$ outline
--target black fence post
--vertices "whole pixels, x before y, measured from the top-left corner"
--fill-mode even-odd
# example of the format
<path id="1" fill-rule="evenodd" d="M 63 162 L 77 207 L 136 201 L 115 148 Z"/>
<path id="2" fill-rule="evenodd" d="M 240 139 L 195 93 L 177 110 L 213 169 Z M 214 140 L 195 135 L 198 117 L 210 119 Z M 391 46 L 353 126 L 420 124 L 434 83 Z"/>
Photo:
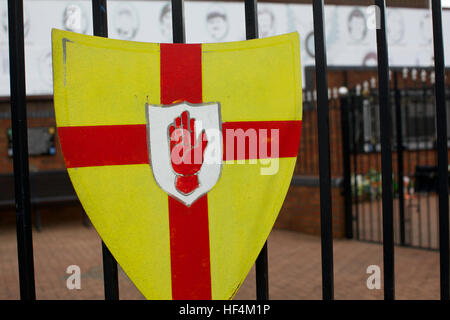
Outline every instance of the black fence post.
<path id="1" fill-rule="evenodd" d="M 257 300 L 268 300 L 269 298 L 268 264 L 268 247 L 267 240 L 260 252 L 255 263 L 256 279 L 256 292 Z M 245 6 L 245 18 L 246 38 L 247 40 L 259 38 L 258 29 L 257 2 L 257 0 L 245 0 L 244 4 Z"/>
<path id="2" fill-rule="evenodd" d="M 401 94 L 400 90 L 398 86 L 398 72 L 394 71 L 393 75 L 395 95 L 395 107 L 396 129 L 397 156 L 398 176 L 398 185 L 399 207 L 400 233 L 400 243 L 403 247 L 405 244 L 405 224 L 404 191 L 403 184 L 404 178 L 403 141 L 402 115 L 401 104 Z"/>
<path id="3" fill-rule="evenodd" d="M 450 248 L 449 227 L 448 176 L 448 158 L 447 135 L 447 119 L 445 83 L 445 64 L 443 34 L 442 23 L 442 9 L 440 0 L 432 0 L 432 7 L 433 27 L 434 49 L 435 73 L 436 116 L 437 134 L 438 175 L 439 211 L 439 236 L 440 258 L 440 280 L 441 300 L 450 300 L 450 287 L 449 252 Z"/>
<path id="4" fill-rule="evenodd" d="M 382 173 L 382 205 L 383 227 L 383 250 L 384 272 L 384 298 L 387 300 L 394 300 L 395 296 L 394 271 L 394 240 L 393 217 L 392 170 L 392 151 L 391 146 L 392 128 L 389 91 L 389 73 L 388 52 L 385 11 L 386 11 L 385 0 L 376 0 L 375 3 L 379 9 L 380 17 L 380 25 L 376 32 L 377 36 L 378 70 L 380 118 L 380 133 L 381 151 Z"/>
<path id="5" fill-rule="evenodd" d="M 423 69 L 421 73 L 422 87 L 422 101 L 425 115 L 428 115 L 429 107 L 428 98 L 431 93 L 427 87 L 427 71 Z M 430 192 L 426 192 L 426 216 L 428 229 L 427 231 L 427 235 L 428 249 L 431 249 L 432 234 L 431 227 L 431 221 L 430 198 Z M 430 127 L 428 121 L 425 121 L 422 127 L 424 131 L 424 135 L 429 135 L 429 131 Z M 426 152 L 424 158 L 425 162 L 425 166 L 429 166 L 429 152 Z M 430 148 L 427 146 L 430 141 L 424 141 L 424 149 Z M 431 75 L 430 78 L 431 81 Z"/>
<path id="6" fill-rule="evenodd" d="M 269 300 L 269 292 L 268 269 L 268 256 L 267 241 L 266 241 L 260 253 L 257 258 L 255 265 L 256 279 L 256 294 L 257 300 Z"/>
<path id="7" fill-rule="evenodd" d="M 320 192 L 321 237 L 322 271 L 322 278 L 323 300 L 334 300 L 334 281 L 333 258 L 332 217 L 331 179 L 330 160 L 329 121 L 328 87 L 327 74 L 326 42 L 324 30 L 324 0 L 314 0 L 313 5 L 314 35 L 315 39 L 315 58 L 316 78 L 317 100 L 318 134 L 319 166 Z"/>
<path id="8" fill-rule="evenodd" d="M 105 0 L 92 0 L 93 22 L 93 32 L 95 36 L 106 37 L 107 39 L 108 35 L 107 12 L 107 1 Z"/>
<path id="9" fill-rule="evenodd" d="M 345 234 L 348 239 L 353 239 L 353 225 L 352 202 L 351 169 L 350 144 L 349 115 L 349 93 L 347 87 L 342 87 L 340 90 L 340 99 L 341 129 L 342 139 L 343 183 L 343 188 L 345 212 Z"/>
<path id="10" fill-rule="evenodd" d="M 105 300 L 119 300 L 118 272 L 118 268 L 117 263 L 115 259 L 103 241 L 102 242 L 103 267 L 104 279 L 104 286 Z M 95 36 L 108 37 L 107 14 L 107 0 L 92 0 L 93 20 L 93 30 Z"/>
<path id="11" fill-rule="evenodd" d="M 355 236 L 357 240 L 360 240 L 360 230 L 359 225 L 360 219 L 358 191 L 359 186 L 358 185 L 357 175 L 358 173 L 358 145 L 356 131 L 357 133 L 357 126 L 359 126 L 359 121 L 357 121 L 357 111 L 360 107 L 362 105 L 361 86 L 359 83 L 355 88 L 355 94 L 351 98 L 351 104 L 352 102 L 351 111 L 351 142 L 351 149 L 353 156 L 353 178 L 352 187 L 354 191 L 353 195 L 354 199 L 353 199 L 355 211 Z"/>
<path id="12" fill-rule="evenodd" d="M 245 18 L 246 38 L 247 40 L 259 38 L 258 26 L 257 5 L 257 0 L 245 0 Z"/>
<path id="13" fill-rule="evenodd" d="M 171 0 L 172 12 L 172 24 L 173 42 L 176 43 L 185 43 L 185 32 L 184 9 L 184 0 Z"/>
<path id="14" fill-rule="evenodd" d="M 13 148 L 14 184 L 15 192 L 16 224 L 19 274 L 20 290 L 20 296 L 22 300 L 36 300 L 35 291 L 34 268 L 31 215 L 28 149 L 26 99 L 25 74 L 24 39 L 23 12 L 23 0 L 8 0 L 9 55 L 10 67 L 11 116 Z"/>

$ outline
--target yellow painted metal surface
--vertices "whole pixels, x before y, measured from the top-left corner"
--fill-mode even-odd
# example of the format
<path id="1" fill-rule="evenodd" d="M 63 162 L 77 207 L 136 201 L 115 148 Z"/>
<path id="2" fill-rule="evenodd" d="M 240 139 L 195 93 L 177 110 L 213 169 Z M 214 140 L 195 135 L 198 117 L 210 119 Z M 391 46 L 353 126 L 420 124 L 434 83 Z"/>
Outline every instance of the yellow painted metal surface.
<path id="1" fill-rule="evenodd" d="M 62 144 L 70 177 L 81 203 L 99 234 L 123 269 L 147 299 L 173 299 L 173 293 L 168 196 L 155 181 L 151 166 L 147 163 L 108 165 L 71 165 L 68 148 L 83 154 L 85 150 Z M 146 118 L 146 104 L 161 105 L 160 60 L 160 45 L 107 39 L 76 34 L 53 29 L 54 100 L 58 131 L 66 128 L 141 125 L 148 125 Z M 203 102 L 220 102 L 222 123 L 241 121 L 298 121 L 302 120 L 300 59 L 298 34 L 294 33 L 265 39 L 229 43 L 201 45 Z M 238 165 L 233 161 L 224 161 L 219 181 L 208 193 L 208 213 L 211 287 L 211 299 L 231 299 L 245 278 L 263 245 L 275 221 L 289 187 L 297 155 L 279 158 L 279 170 L 274 175 L 261 175 L 261 168 L 268 165 L 260 161 Z"/>
<path id="2" fill-rule="evenodd" d="M 302 119 L 302 111 L 301 107 L 293 108 L 287 106 L 300 106 L 302 97 L 299 46 L 297 33 L 292 33 L 269 38 L 229 43 L 202 44 L 203 91 L 203 101 L 220 101 L 222 106 L 222 116 L 224 121 L 265 121 Z"/>

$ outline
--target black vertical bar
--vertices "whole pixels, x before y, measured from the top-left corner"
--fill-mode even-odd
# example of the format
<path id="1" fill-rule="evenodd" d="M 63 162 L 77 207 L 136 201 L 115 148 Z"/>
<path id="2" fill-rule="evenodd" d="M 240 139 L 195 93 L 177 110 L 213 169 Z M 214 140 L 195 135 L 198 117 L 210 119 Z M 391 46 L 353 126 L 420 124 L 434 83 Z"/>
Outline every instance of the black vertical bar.
<path id="1" fill-rule="evenodd" d="M 345 234 L 348 239 L 353 239 L 353 224 L 352 205 L 351 182 L 351 171 L 350 146 L 349 117 L 349 103 L 348 90 L 349 89 L 345 88 L 345 93 L 341 87 L 340 108 L 341 106 L 341 123 L 342 145 L 343 176 L 344 207 L 345 209 Z"/>
<path id="2" fill-rule="evenodd" d="M 315 176 L 316 172 L 315 168 L 316 166 L 316 162 L 312 156 L 313 155 L 315 154 L 315 137 L 316 139 L 315 129 L 317 122 L 315 117 L 316 113 L 315 103 L 313 99 L 313 94 L 311 90 L 308 91 L 309 101 L 310 110 L 309 115 L 309 139 L 309 143 L 311 159 L 310 166 L 310 172 L 314 174 Z"/>
<path id="3" fill-rule="evenodd" d="M 370 200 L 369 206 L 370 222 L 370 241 L 381 241 L 381 228 L 379 210 L 379 201 L 378 197 L 375 197 L 375 201 Z M 375 77 L 370 78 L 370 87 L 371 87 L 367 93 L 366 99 L 367 99 L 370 118 L 376 121 L 376 116 L 377 112 L 376 105 L 376 88 L 377 82 Z M 366 153 L 367 157 L 367 161 L 369 165 L 369 170 L 377 167 L 377 152 L 378 136 L 377 132 L 372 130 L 370 134 L 372 140 L 370 143 L 370 151 Z M 373 215 L 375 211 L 375 217 L 377 230 L 377 234 L 375 238 L 373 227 Z M 375 168 L 374 170 L 377 174 L 378 171 Z M 378 188 L 377 190 L 377 196 L 378 194 Z"/>
<path id="4" fill-rule="evenodd" d="M 400 90 L 398 86 L 398 72 L 395 71 L 393 75 L 395 95 L 396 133 L 397 153 L 398 179 L 399 205 L 400 234 L 400 243 L 403 247 L 405 244 L 405 232 L 404 197 L 404 191 L 403 184 L 404 177 L 403 142 L 403 138 L 402 134 L 403 130 L 402 125 L 401 98 L 401 94 Z"/>
<path id="5" fill-rule="evenodd" d="M 93 32 L 95 36 L 108 37 L 107 11 L 107 1 L 105 0 L 92 0 L 93 20 Z"/>
<path id="6" fill-rule="evenodd" d="M 256 288 L 257 300 L 269 300 L 269 292 L 268 269 L 268 256 L 267 241 L 266 241 L 257 259 L 255 264 L 256 278 Z"/>
<path id="7" fill-rule="evenodd" d="M 119 300 L 118 272 L 118 268 L 117 263 L 115 259 L 102 240 L 103 267 L 104 279 L 104 286 L 105 300 Z M 108 37 L 107 12 L 107 0 L 92 0 L 93 20 L 93 30 L 95 36 Z"/>
<path id="8" fill-rule="evenodd" d="M 268 268 L 268 254 L 267 241 L 266 241 L 257 259 L 255 264 L 256 278 L 256 288 L 257 300 L 269 300 Z M 259 38 L 258 27 L 257 4 L 257 0 L 245 0 L 245 16 L 246 38 L 247 40 Z"/>
<path id="9" fill-rule="evenodd" d="M 428 134 L 429 130 L 428 115 L 428 106 L 429 108 L 428 99 L 428 95 L 427 84 L 426 71 L 423 71 L 426 75 L 422 77 L 422 101 L 423 103 L 425 116 L 426 118 L 423 124 L 424 140 L 425 162 L 425 166 L 429 165 L 429 151 L 428 142 L 431 140 Z M 430 190 L 427 190 L 426 195 L 426 201 L 427 223 L 427 232 L 428 248 L 431 248 L 431 230 L 430 195 Z"/>
<path id="10" fill-rule="evenodd" d="M 258 26 L 257 5 L 257 0 L 245 0 L 245 17 L 246 35 L 246 40 L 255 39 L 259 37 Z"/>
<path id="11" fill-rule="evenodd" d="M 409 145 L 411 145 L 412 139 L 412 132 L 411 127 L 409 124 L 412 113 L 410 109 L 412 105 L 413 95 L 410 94 L 411 89 L 408 84 L 408 88 L 404 89 L 403 100 L 406 101 L 404 109 L 405 129 L 406 140 Z M 412 209 L 405 211 L 405 242 L 408 246 L 413 244 L 413 220 Z M 407 176 L 412 177 L 414 173 L 413 163 L 411 158 L 412 156 L 412 152 L 408 150 L 406 153 L 407 172 Z M 410 194 L 410 186 L 408 183 L 407 187 L 407 191 L 409 198 L 407 206 L 411 208 L 413 207 L 413 198 Z M 408 72 L 405 72 L 403 78 L 406 83 L 408 79 Z M 408 239 L 406 239 L 406 235 L 408 235 Z M 410 72 L 412 77 L 412 70 L 411 72 Z"/>
<path id="12" fill-rule="evenodd" d="M 447 114 L 445 96 L 445 64 L 443 35 L 442 24 L 442 9 L 440 0 L 432 0 L 432 7 L 433 25 L 435 72 L 436 115 L 437 133 L 438 174 L 439 208 L 439 227 L 440 261 L 440 274 L 441 300 L 450 300 L 449 258 L 450 242 L 449 233 L 449 221 L 448 182 L 448 162 L 447 139 Z"/>
<path id="13" fill-rule="evenodd" d="M 333 254 L 332 223 L 332 212 L 330 158 L 329 125 L 329 118 L 328 93 L 326 46 L 326 41 L 324 31 L 324 0 L 314 0 L 313 5 L 314 35 L 315 43 L 315 58 L 316 78 L 317 100 L 318 132 L 319 166 L 320 192 L 321 235 L 322 271 L 322 280 L 323 300 L 329 300 L 334 299 Z"/>
<path id="14" fill-rule="evenodd" d="M 385 12 L 385 0 L 376 0 L 375 3 L 379 9 L 380 17 L 380 28 L 376 31 L 377 37 L 378 69 L 379 87 L 380 125 L 381 158 L 382 164 L 382 205 L 383 227 L 383 250 L 384 272 L 384 298 L 387 300 L 394 300 L 395 296 L 394 271 L 394 241 L 393 218 L 392 176 L 392 152 L 391 145 L 392 129 L 391 114 L 389 96 L 389 74 L 388 51 Z"/>
<path id="15" fill-rule="evenodd" d="M 414 87 L 414 127 L 415 135 L 414 139 L 415 143 L 415 155 L 414 176 L 416 176 L 416 169 L 420 164 L 421 157 L 420 156 L 420 136 L 419 123 L 420 125 L 419 116 L 420 100 L 418 95 L 419 87 L 419 73 L 417 69 L 412 70 L 416 74 L 413 89 Z M 421 200 L 421 192 L 415 192 L 417 200 L 417 211 L 418 241 L 417 246 L 422 248 L 422 223 Z M 421 120 L 424 121 L 424 119 Z"/>
<path id="16" fill-rule="evenodd" d="M 370 241 L 375 241 L 374 230 L 373 215 L 374 217 L 374 202 L 371 195 L 370 194 L 370 198 L 368 206 L 369 208 L 368 212 L 369 218 L 369 231 Z M 371 160 L 374 154 L 374 149 L 376 149 L 376 145 L 375 148 L 371 142 L 371 148 L 370 152 L 365 153 L 366 159 L 365 161 L 369 164 L 369 169 L 367 173 L 370 174 L 371 166 Z M 369 95 L 373 95 L 373 94 L 376 89 L 376 79 L 377 78 L 373 77 L 370 80 L 370 84 Z M 378 215 L 376 211 L 375 216 L 375 217 L 378 223 Z M 377 199 L 375 199 L 377 204 L 378 203 Z M 377 225 L 379 231 L 379 226 L 377 223 Z M 372 107 L 372 104 L 369 106 Z"/>
<path id="17" fill-rule="evenodd" d="M 356 89 L 355 96 L 353 96 L 352 101 L 351 117 L 352 125 L 352 131 L 351 135 L 353 156 L 353 161 L 354 179 L 353 183 L 354 195 L 355 219 L 356 235 L 356 239 L 359 240 L 360 238 L 360 230 L 359 223 L 360 219 L 359 210 L 358 187 L 358 183 L 356 178 L 358 171 L 358 164 L 357 160 L 358 156 L 357 149 L 358 148 L 356 138 L 356 128 L 357 124 L 356 119 L 356 109 L 360 102 L 360 92 L 357 91 L 360 89 Z"/>
<path id="18" fill-rule="evenodd" d="M 330 92 L 330 100 L 331 104 L 330 109 L 330 113 L 329 117 L 332 119 L 330 123 L 330 132 L 336 132 L 341 129 L 338 126 L 338 120 L 340 124 L 340 119 L 335 118 L 336 113 L 340 110 L 340 106 L 338 97 L 336 97 L 336 90 L 334 87 Z M 330 145 L 336 147 L 335 151 L 337 156 L 335 160 L 334 166 L 331 167 L 331 176 L 336 175 L 342 174 L 340 170 L 341 167 L 340 163 L 343 157 L 338 157 L 341 150 L 337 150 L 337 146 L 338 134 L 336 133 L 330 141 Z"/>
<path id="19" fill-rule="evenodd" d="M 115 259 L 103 241 L 102 242 L 103 263 L 104 283 L 104 288 L 105 300 L 119 300 L 119 295 L 118 274 L 118 268 L 117 263 Z"/>
<path id="20" fill-rule="evenodd" d="M 372 101 L 370 98 L 370 89 L 368 81 L 363 81 L 363 89 L 362 93 L 361 102 L 358 106 L 359 109 L 360 119 L 358 122 L 358 127 L 362 129 L 365 124 L 366 125 L 364 117 L 364 111 L 365 107 L 371 109 L 372 109 Z M 367 209 L 371 209 L 371 203 L 366 204 L 362 200 L 360 204 L 360 208 L 361 234 L 361 238 L 364 240 L 368 240 L 367 231 L 366 216 L 369 210 Z M 364 130 L 361 130 L 361 134 L 363 138 L 363 144 L 361 152 L 358 157 L 358 159 L 361 177 L 362 177 L 367 173 L 365 169 L 365 163 L 367 156 L 365 149 L 366 144 L 369 143 L 372 145 L 372 143 L 367 141 L 364 136 Z M 370 104 L 367 103 L 370 102 Z"/>
<path id="21" fill-rule="evenodd" d="M 317 129 L 318 124 L 317 103 L 317 92 L 318 91 L 314 90 L 310 93 L 312 93 L 312 100 L 315 112 L 312 112 L 312 116 L 314 120 L 315 128 L 312 128 L 313 135 L 313 142 L 312 140 L 313 146 L 314 154 L 318 154 L 318 133 L 316 127 Z M 313 162 L 314 166 L 314 175 L 318 175 L 319 173 L 319 163 L 316 161 Z M 313 130 L 316 129 L 315 133 Z"/>
<path id="22" fill-rule="evenodd" d="M 376 204 L 377 219 L 378 235 L 378 241 L 382 243 L 382 236 L 383 232 L 382 227 L 382 219 L 383 221 L 382 212 L 379 199 L 377 199 Z M 373 134 L 376 136 L 376 142 L 374 146 L 375 156 L 375 162 L 376 172 L 381 172 L 380 165 L 380 150 L 379 146 L 380 140 L 380 131 Z M 372 92 L 371 109 L 372 107 L 376 108 L 376 105 L 379 105 L 379 96 L 375 90 Z M 374 117 L 380 118 L 379 108 L 374 110 Z M 382 191 L 381 189 L 380 195 L 382 195 Z"/>
<path id="23" fill-rule="evenodd" d="M 343 165 L 342 160 L 343 162 L 342 148 L 338 150 L 339 141 L 339 137 L 336 133 L 334 143 L 335 143 L 338 154 L 336 161 L 336 175 L 342 175 L 343 173 Z M 332 93 L 334 102 L 334 110 L 340 114 L 341 114 L 340 108 L 341 106 L 339 98 L 339 90 L 338 88 L 334 88 Z M 336 131 L 342 131 L 340 119 L 335 119 L 335 125 Z M 348 96 L 347 98 L 347 105 L 348 103 Z M 348 95 L 348 89 L 346 94 Z M 342 135 L 341 138 L 342 140 Z M 332 174 L 333 176 L 333 171 Z"/>
<path id="24" fill-rule="evenodd" d="M 173 42 L 176 43 L 185 43 L 185 32 L 184 9 L 184 0 L 171 0 L 172 10 L 172 14 Z"/>
<path id="25" fill-rule="evenodd" d="M 16 217 L 18 260 L 20 289 L 20 296 L 22 300 L 35 300 L 35 291 L 34 268 L 31 216 L 30 189 L 29 174 L 27 126 L 26 101 L 25 72 L 24 45 L 23 12 L 23 0 L 8 0 L 9 55 L 10 65 L 11 120 L 12 126 L 14 178 Z"/>
<path id="26" fill-rule="evenodd" d="M 307 98 L 309 110 L 308 114 L 308 118 L 304 120 L 308 121 L 308 135 L 308 146 L 309 150 L 308 153 L 310 157 L 309 167 L 307 172 L 310 172 L 314 173 L 315 166 L 314 165 L 315 161 L 313 161 L 314 149 L 314 124 L 315 124 L 313 116 L 315 112 L 315 108 L 314 103 L 312 97 L 312 93 L 309 89 L 307 92 Z"/>
<path id="27" fill-rule="evenodd" d="M 433 107 L 432 105 L 434 123 L 433 134 L 433 138 L 431 148 L 435 152 L 431 160 L 431 165 L 437 167 L 437 127 L 436 110 L 435 106 L 436 100 L 436 96 L 434 93 L 432 101 Z M 431 87 L 431 91 L 435 93 L 436 91 L 436 87 L 435 80 L 436 78 L 435 73 L 433 70 L 430 76 Z M 439 229 L 440 223 L 439 225 L 439 221 L 434 239 L 436 240 L 436 249 L 439 249 L 440 233 Z M 439 192 L 438 187 L 439 189 L 438 181 L 436 181 L 433 186 L 433 190 L 438 194 Z M 434 216 L 439 220 L 439 210 L 436 210 Z M 439 197 L 433 201 L 438 208 L 439 202 Z"/>

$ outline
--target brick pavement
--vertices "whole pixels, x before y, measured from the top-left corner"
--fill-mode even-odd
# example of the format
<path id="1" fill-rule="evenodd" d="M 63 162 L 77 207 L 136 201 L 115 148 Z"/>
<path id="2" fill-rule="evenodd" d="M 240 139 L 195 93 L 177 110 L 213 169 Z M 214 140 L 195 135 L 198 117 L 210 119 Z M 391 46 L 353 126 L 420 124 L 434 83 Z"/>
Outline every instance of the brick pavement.
<path id="1" fill-rule="evenodd" d="M 59 224 L 45 225 L 42 232 L 33 232 L 34 240 L 37 299 L 103 299 L 103 290 L 100 240 L 94 228 L 85 228 L 77 221 L 67 221 Z M 269 238 L 269 275 L 271 299 L 321 299 L 320 238 L 288 231 L 273 230 Z M 334 244 L 335 272 L 335 299 L 383 299 L 383 290 L 367 290 L 366 285 L 367 276 L 365 272 L 368 265 L 382 265 L 382 246 L 375 244 L 345 240 L 336 240 Z M 398 299 L 439 299 L 439 256 L 437 252 L 406 248 L 396 248 L 396 293 Z M 0 299 L 19 299 L 16 242 L 15 228 L 10 226 L 0 228 Z M 65 285 L 67 275 L 64 270 L 73 263 L 80 266 L 82 274 L 82 290 L 68 290 Z M 143 299 L 143 297 L 121 270 L 119 274 L 120 299 Z M 236 299 L 255 299 L 255 278 L 253 268 L 237 294 Z"/>

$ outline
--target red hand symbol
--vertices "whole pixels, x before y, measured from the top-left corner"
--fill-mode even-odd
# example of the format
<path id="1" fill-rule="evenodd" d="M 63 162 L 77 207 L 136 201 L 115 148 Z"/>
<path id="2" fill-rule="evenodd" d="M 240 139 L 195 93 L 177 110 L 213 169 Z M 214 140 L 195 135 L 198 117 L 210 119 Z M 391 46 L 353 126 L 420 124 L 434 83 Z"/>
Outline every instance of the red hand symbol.
<path id="1" fill-rule="evenodd" d="M 178 191 L 184 194 L 189 194 L 199 186 L 197 174 L 201 167 L 204 159 L 203 154 L 208 142 L 206 136 L 205 130 L 203 130 L 199 138 L 197 139 L 195 131 L 195 118 L 189 119 L 189 111 L 184 111 L 179 117 L 175 118 L 174 122 L 168 126 L 169 134 L 169 138 L 171 154 L 171 164 L 177 176 L 176 177 L 175 186 Z"/>

